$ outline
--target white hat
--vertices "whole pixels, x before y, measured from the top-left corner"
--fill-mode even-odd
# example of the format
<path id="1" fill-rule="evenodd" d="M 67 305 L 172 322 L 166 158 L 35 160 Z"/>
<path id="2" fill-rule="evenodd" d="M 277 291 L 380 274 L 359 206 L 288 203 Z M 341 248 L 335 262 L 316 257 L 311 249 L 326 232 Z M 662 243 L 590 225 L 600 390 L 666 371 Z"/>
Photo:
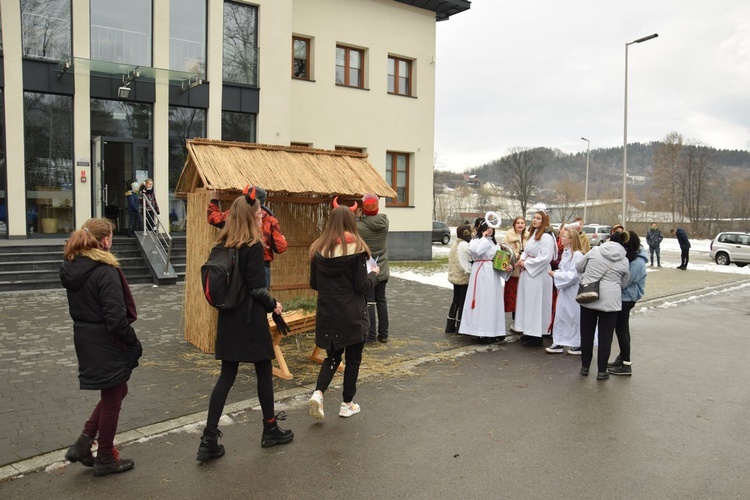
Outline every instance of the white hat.
<path id="1" fill-rule="evenodd" d="M 136 181 L 131 184 L 131 188 L 133 191 L 137 191 L 139 186 L 139 183 Z"/>

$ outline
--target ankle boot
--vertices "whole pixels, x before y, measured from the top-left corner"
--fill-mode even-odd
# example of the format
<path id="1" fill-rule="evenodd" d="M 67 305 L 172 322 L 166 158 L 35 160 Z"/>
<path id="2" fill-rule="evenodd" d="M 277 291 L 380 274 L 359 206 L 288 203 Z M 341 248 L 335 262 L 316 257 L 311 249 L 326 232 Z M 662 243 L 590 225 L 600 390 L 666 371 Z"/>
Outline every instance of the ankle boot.
<path id="1" fill-rule="evenodd" d="M 94 465 L 94 476 L 99 477 L 114 473 L 121 473 L 130 470 L 134 467 L 134 461 L 131 459 L 121 459 L 119 455 L 119 451 L 115 448 L 112 449 L 112 454 L 108 455 L 102 454 L 100 451 L 97 455 Z"/>
<path id="2" fill-rule="evenodd" d="M 223 434 L 217 429 L 211 429 L 205 428 L 202 435 L 200 444 L 196 459 L 201 462 L 206 462 L 210 460 L 222 457 L 225 453 L 225 449 L 223 445 L 218 444 L 218 438 L 223 437 Z"/>
<path id="3" fill-rule="evenodd" d="M 262 439 L 261 443 L 262 447 L 266 448 L 274 446 L 278 444 L 286 444 L 293 440 L 294 435 L 291 430 L 284 430 L 278 426 L 278 420 L 285 420 L 286 418 L 285 412 L 282 411 L 274 417 L 271 422 L 263 421 L 264 425 L 264 430 L 262 434 Z"/>
<path id="4" fill-rule="evenodd" d="M 65 458 L 72 463 L 78 462 L 87 467 L 94 467 L 94 458 L 92 454 L 91 449 L 93 442 L 93 438 L 83 433 L 82 433 L 77 440 L 67 451 L 65 455 Z"/>
<path id="5" fill-rule="evenodd" d="M 457 316 L 458 308 L 457 304 L 452 303 L 450 307 L 448 316 L 447 320 L 447 324 L 445 329 L 445 333 L 457 333 L 457 324 L 456 320 Z"/>

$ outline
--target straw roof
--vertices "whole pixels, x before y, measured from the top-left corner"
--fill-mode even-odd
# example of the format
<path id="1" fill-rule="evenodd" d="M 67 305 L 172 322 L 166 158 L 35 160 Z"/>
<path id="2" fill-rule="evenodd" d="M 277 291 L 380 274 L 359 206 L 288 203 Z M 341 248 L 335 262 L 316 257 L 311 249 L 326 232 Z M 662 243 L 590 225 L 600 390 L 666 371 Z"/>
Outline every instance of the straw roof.
<path id="1" fill-rule="evenodd" d="M 366 154 L 349 151 L 324 150 L 295 146 L 285 146 L 221 141 L 202 139 L 192 139 L 187 141 L 188 158 L 176 188 L 177 197 L 183 197 L 199 188 L 221 191 L 238 191 L 248 184 L 263 186 L 270 198 L 287 196 L 309 198 L 329 198 L 333 195 L 341 195 L 345 197 L 360 197 L 367 193 L 373 193 L 383 197 L 396 197 L 396 193 L 367 159 Z"/>

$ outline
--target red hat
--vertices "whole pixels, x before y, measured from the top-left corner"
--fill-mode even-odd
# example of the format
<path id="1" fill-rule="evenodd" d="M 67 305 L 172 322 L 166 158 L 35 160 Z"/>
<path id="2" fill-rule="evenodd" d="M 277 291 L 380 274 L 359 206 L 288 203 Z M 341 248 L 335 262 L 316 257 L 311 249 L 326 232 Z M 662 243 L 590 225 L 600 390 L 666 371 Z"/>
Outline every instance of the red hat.
<path id="1" fill-rule="evenodd" d="M 364 214 L 370 216 L 378 214 L 379 208 L 379 200 L 377 195 L 373 194 L 367 194 L 362 198 L 363 206 L 363 210 Z"/>

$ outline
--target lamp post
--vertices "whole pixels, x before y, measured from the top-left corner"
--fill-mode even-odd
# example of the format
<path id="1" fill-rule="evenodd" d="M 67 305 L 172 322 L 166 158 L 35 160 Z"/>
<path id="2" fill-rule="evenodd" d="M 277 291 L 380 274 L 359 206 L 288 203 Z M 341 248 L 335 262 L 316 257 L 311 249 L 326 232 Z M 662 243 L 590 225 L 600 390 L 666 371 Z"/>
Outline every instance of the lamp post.
<path id="1" fill-rule="evenodd" d="M 654 34 L 641 38 L 625 44 L 625 78 L 624 101 L 624 132 L 623 155 L 623 175 L 622 198 L 622 216 L 621 223 L 624 227 L 627 223 L 626 222 L 627 200 L 626 198 L 627 190 L 627 110 L 628 88 L 628 49 L 629 45 L 644 42 L 658 37 L 658 34 L 654 33 Z"/>
<path id="2" fill-rule="evenodd" d="M 585 186 L 584 203 L 584 207 L 583 216 L 584 224 L 588 222 L 587 215 L 588 188 L 589 170 L 590 148 L 590 140 L 582 136 L 581 139 L 587 142 L 587 154 L 586 169 Z"/>

